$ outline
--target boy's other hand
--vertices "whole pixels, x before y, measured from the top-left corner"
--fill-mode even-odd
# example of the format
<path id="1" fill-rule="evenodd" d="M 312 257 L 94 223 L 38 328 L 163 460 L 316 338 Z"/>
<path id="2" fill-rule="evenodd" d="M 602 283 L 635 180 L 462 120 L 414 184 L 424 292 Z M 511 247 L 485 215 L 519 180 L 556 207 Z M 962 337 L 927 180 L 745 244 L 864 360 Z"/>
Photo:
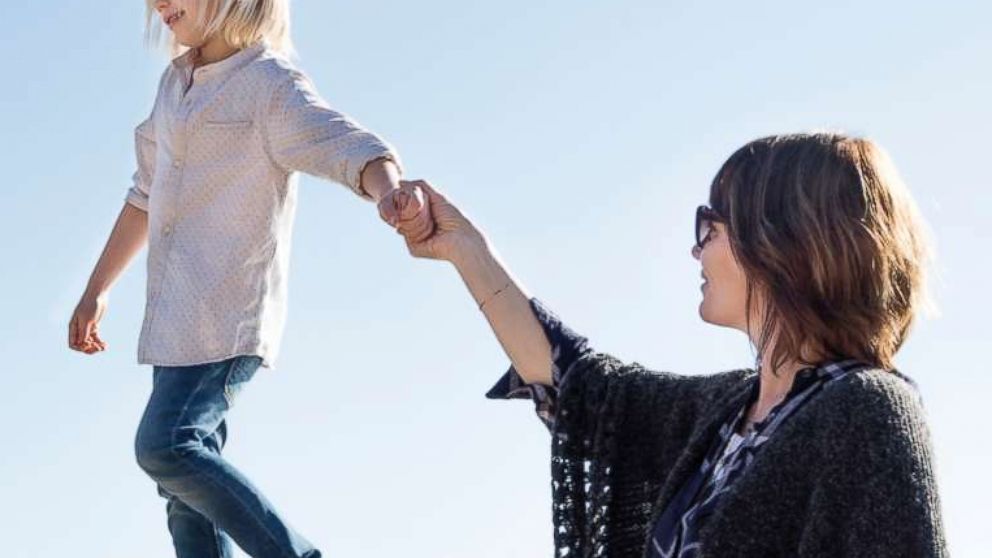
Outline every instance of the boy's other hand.
<path id="1" fill-rule="evenodd" d="M 83 295 L 73 313 L 68 329 L 68 343 L 70 348 L 87 354 L 92 354 L 106 350 L 107 344 L 100 337 L 98 331 L 98 325 L 107 308 L 107 295 L 91 295 L 87 293 Z"/>

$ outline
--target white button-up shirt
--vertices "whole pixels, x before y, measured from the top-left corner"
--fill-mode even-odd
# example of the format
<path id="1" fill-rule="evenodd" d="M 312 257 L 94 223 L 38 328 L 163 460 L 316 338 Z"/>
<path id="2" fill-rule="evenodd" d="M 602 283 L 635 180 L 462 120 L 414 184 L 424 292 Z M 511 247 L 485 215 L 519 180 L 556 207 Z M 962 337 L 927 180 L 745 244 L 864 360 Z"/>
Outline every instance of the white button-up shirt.
<path id="1" fill-rule="evenodd" d="M 287 311 L 287 278 L 293 222 L 297 200 L 296 170 L 342 183 L 367 199 L 358 182 L 365 164 L 383 156 L 399 162 L 393 148 L 349 118 L 329 108 L 304 74 L 261 42 L 220 61 L 193 69 L 192 51 L 175 59 L 162 75 L 152 114 L 135 129 L 138 168 L 125 200 L 148 213 L 149 238 L 145 313 L 138 346 L 138 363 L 160 365 L 188 365 L 219 361 L 237 355 L 259 355 L 271 369 L 278 353 Z"/>

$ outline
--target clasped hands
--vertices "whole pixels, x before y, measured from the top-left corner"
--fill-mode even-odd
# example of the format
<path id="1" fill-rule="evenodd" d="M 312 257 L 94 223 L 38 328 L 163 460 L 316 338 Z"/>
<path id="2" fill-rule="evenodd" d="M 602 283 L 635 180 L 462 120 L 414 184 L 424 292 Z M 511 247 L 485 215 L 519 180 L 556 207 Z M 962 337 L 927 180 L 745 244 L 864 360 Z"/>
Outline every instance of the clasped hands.
<path id="1" fill-rule="evenodd" d="M 483 235 L 450 200 L 424 180 L 402 180 L 399 187 L 382 198 L 378 205 L 380 217 L 404 237 L 409 251 L 415 257 L 452 261 L 484 242 Z"/>

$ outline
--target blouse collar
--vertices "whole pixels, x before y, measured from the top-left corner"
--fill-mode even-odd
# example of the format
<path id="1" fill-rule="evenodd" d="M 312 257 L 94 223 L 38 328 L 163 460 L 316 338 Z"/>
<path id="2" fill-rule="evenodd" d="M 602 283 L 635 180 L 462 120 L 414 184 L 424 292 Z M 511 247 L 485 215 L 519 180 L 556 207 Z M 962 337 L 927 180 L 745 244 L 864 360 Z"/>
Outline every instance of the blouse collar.
<path id="1" fill-rule="evenodd" d="M 871 366 L 854 359 L 846 359 L 844 360 L 826 361 L 813 366 L 809 366 L 798 371 L 786 396 L 771 409 L 764 419 L 752 425 L 753 429 L 760 430 L 778 411 L 782 407 L 796 395 L 804 391 L 817 382 L 824 382 L 835 379 L 854 371 Z M 750 393 L 743 408 L 739 411 L 738 420 L 752 403 L 757 400 L 760 390 L 761 376 L 760 371 L 754 378 Z"/>
<path id="2" fill-rule="evenodd" d="M 238 51 L 224 59 L 197 67 L 193 70 L 198 78 L 205 78 L 223 75 L 240 68 L 256 58 L 266 50 L 268 43 L 264 39 Z M 195 58 L 198 53 L 198 49 L 189 49 L 183 54 L 175 58 L 172 62 L 173 67 L 187 74 L 194 65 Z"/>

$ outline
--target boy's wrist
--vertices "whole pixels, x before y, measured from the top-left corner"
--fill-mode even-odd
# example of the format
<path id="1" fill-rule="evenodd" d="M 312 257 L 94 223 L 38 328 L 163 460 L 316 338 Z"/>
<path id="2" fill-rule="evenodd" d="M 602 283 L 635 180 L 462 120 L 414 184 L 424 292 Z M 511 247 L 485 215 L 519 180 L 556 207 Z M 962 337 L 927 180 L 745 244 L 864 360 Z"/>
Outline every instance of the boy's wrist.
<path id="1" fill-rule="evenodd" d="M 93 284 L 88 284 L 83 293 L 83 298 L 96 299 L 106 297 L 109 293 L 109 285 Z"/>
<path id="2" fill-rule="evenodd" d="M 399 169 L 390 157 L 384 156 L 372 160 L 366 164 L 360 175 L 359 182 L 359 190 L 369 196 L 378 204 L 389 192 L 399 189 L 399 182 L 400 178 Z"/>

